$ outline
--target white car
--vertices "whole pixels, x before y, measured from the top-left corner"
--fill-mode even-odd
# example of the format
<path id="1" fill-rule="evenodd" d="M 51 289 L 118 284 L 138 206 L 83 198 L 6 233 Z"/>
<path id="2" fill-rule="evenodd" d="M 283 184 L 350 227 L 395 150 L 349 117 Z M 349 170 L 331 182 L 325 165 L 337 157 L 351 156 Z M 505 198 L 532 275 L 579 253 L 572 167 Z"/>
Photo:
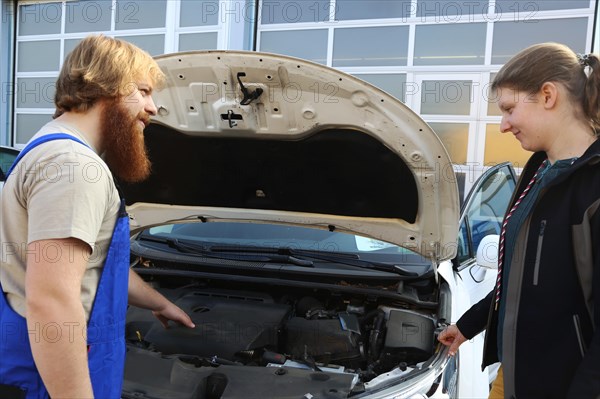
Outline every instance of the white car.
<path id="1" fill-rule="evenodd" d="M 449 359 L 446 348 L 437 342 L 437 334 L 489 291 L 495 279 L 497 239 L 500 223 L 515 185 L 514 172 L 508 163 L 489 169 L 473 187 L 461 210 L 456 180 L 447 174 L 450 158 L 432 128 L 400 101 L 367 83 L 331 68 L 289 57 L 261 53 L 213 51 L 160 56 L 157 61 L 168 77 L 167 88 L 154 94 L 159 113 L 144 133 L 154 171 L 145 183 L 130 185 L 121 183 L 128 205 L 132 231 L 132 268 L 190 315 L 197 328 L 190 329 L 173 324 L 166 330 L 148 311 L 129 307 L 126 328 L 128 348 L 122 398 L 177 399 L 455 398 L 487 398 L 489 387 L 488 371 L 481 372 L 482 334 L 462 346 L 457 356 Z"/>
<path id="2" fill-rule="evenodd" d="M 2 189 L 6 177 L 5 173 L 6 174 L 12 165 L 16 158 L 19 152 L 19 150 L 15 148 L 3 146 L 0 146 L 0 190 Z"/>

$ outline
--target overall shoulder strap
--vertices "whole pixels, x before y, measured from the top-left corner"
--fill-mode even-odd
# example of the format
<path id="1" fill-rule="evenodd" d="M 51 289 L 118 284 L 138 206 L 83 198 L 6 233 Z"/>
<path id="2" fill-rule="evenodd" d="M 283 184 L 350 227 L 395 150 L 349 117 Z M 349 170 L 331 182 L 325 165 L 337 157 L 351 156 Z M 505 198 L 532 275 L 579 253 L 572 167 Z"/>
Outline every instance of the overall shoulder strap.
<path id="1" fill-rule="evenodd" d="M 57 140 L 71 140 L 79 143 L 89 148 L 89 146 L 79 139 L 71 135 L 64 133 L 52 133 L 38 138 L 30 142 L 19 154 L 15 160 L 13 164 L 6 174 L 7 179 L 11 173 L 21 159 L 29 152 L 36 147 L 47 142 Z"/>

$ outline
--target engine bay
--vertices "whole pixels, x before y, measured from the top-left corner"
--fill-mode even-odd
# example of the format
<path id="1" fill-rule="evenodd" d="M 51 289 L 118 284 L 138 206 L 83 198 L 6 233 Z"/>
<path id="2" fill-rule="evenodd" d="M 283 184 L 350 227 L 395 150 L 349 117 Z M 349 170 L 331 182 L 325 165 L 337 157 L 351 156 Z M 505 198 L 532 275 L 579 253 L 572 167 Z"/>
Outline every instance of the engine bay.
<path id="1" fill-rule="evenodd" d="M 192 329 L 171 323 L 166 330 L 150 311 L 130 307 L 127 314 L 126 331 L 127 350 L 123 398 L 219 399 L 248 398 L 340 398 L 359 397 L 385 383 L 391 374 L 395 378 L 417 372 L 437 352 L 436 333 L 438 322 L 434 309 L 419 309 L 412 305 L 376 296 L 354 295 L 314 288 L 307 282 L 304 288 L 208 280 L 192 280 L 180 278 L 160 278 L 150 282 L 156 289 L 190 315 L 196 327 Z"/>

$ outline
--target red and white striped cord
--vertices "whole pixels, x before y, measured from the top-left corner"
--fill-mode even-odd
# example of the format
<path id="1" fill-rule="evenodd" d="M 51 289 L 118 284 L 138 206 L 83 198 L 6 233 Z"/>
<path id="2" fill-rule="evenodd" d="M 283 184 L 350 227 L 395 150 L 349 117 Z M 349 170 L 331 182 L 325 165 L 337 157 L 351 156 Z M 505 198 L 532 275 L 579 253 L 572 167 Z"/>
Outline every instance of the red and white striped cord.
<path id="1" fill-rule="evenodd" d="M 501 228 L 499 244 L 498 263 L 498 271 L 495 292 L 495 308 L 498 309 L 500 299 L 501 295 L 502 277 L 504 254 L 504 248 L 506 228 L 509 220 L 529 191 L 535 182 L 539 173 L 546 164 L 546 160 L 544 160 L 515 203 L 507 214 L 504 220 Z"/>

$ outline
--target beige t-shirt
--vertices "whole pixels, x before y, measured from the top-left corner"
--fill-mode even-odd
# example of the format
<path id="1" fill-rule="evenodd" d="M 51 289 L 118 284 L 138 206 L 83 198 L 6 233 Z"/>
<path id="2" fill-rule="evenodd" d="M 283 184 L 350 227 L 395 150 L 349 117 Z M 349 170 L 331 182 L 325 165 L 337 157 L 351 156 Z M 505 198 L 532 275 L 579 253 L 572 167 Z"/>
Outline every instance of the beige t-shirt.
<path id="1" fill-rule="evenodd" d="M 25 317 L 25 278 L 27 245 L 35 241 L 73 237 L 88 243 L 92 251 L 88 258 L 87 269 L 84 274 L 81 290 L 81 300 L 88 319 L 111 239 L 120 203 L 119 196 L 107 165 L 92 149 L 71 140 L 54 140 L 36 147 L 24 156 L 8 178 L 0 194 L 0 281 L 12 308 L 21 315 Z M 66 133 L 74 136 L 90 146 L 83 135 L 70 125 L 52 121 L 43 127 L 33 138 L 53 133 Z M 57 247 L 40 248 L 42 255 L 51 260 L 57 256 Z"/>

